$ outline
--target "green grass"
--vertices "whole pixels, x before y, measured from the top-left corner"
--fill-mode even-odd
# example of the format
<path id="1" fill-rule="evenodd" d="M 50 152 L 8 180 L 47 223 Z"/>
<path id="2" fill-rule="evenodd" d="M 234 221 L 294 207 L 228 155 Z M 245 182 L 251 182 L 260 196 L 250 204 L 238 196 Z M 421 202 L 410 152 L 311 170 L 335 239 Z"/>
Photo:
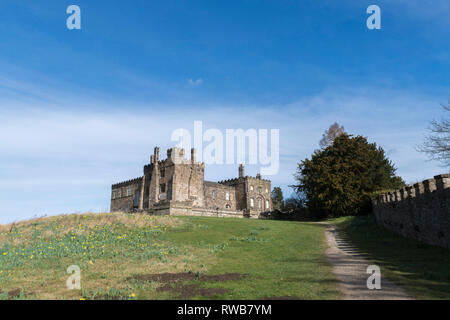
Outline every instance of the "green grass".
<path id="1" fill-rule="evenodd" d="M 329 222 L 336 224 L 341 232 L 359 249 L 368 254 L 373 263 L 380 266 L 382 273 L 397 284 L 404 288 L 413 297 L 417 299 L 450 299 L 450 250 L 425 244 L 416 240 L 403 237 L 377 225 L 373 216 L 365 216 L 361 217 L 348 217 L 329 220 Z"/>
<path id="2" fill-rule="evenodd" d="M 332 299 L 338 297 L 335 281 L 330 268 L 326 263 L 324 253 L 326 249 L 323 226 L 297 222 L 241 219 L 205 218 L 194 217 L 186 219 L 186 229 L 164 235 L 172 244 L 185 243 L 194 246 L 206 247 L 215 252 L 217 256 L 217 262 L 207 272 L 212 274 L 235 273 L 244 273 L 250 275 L 247 279 L 210 285 L 229 289 L 230 293 L 220 298 L 241 299 L 258 299 L 266 297 L 295 296 L 304 299 Z M 205 227 L 193 233 L 192 226 L 199 224 Z"/>
<path id="3" fill-rule="evenodd" d="M 164 284 L 157 281 L 145 281 L 132 277 L 166 273 L 187 273 L 199 275 L 211 275 L 236 273 L 249 275 L 243 279 L 215 282 L 184 281 L 186 285 L 196 283 L 202 288 L 224 288 L 227 292 L 207 297 L 217 299 L 254 299 L 293 296 L 303 299 L 332 299 L 340 297 L 329 265 L 325 261 L 324 252 L 326 248 L 323 226 L 308 223 L 246 219 L 191 217 L 157 217 L 145 215 L 115 214 L 86 214 L 82 215 L 64 215 L 27 221 L 12 225 L 0 226 L 0 300 L 9 298 L 7 292 L 21 289 L 17 299 L 171 299 L 179 297 L 177 290 L 157 291 Z M 67 275 L 66 268 L 73 264 L 80 265 L 82 290 L 68 290 L 66 286 Z M 202 294 L 190 298 L 203 299 Z"/>

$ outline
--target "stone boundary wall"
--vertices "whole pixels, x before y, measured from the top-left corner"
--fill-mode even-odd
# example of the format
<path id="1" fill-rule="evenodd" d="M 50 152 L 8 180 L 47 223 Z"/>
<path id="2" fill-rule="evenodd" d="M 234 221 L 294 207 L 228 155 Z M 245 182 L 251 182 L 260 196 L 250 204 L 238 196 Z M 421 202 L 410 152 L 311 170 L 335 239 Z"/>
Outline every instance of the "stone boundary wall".
<path id="1" fill-rule="evenodd" d="M 165 201 L 167 202 L 162 202 L 155 206 L 151 209 L 147 211 L 150 215 L 165 215 L 188 216 L 199 216 L 222 217 L 227 217 L 242 218 L 246 217 L 243 211 L 239 210 L 223 209 L 211 209 L 200 207 L 192 206 L 192 202 L 186 201 Z"/>
<path id="2" fill-rule="evenodd" d="M 372 204 L 373 210 L 377 223 L 391 230 L 404 236 L 416 239 L 432 245 L 436 245 L 450 249 L 450 174 L 442 174 L 430 179 L 408 186 L 404 188 L 383 194 L 372 199 Z"/>

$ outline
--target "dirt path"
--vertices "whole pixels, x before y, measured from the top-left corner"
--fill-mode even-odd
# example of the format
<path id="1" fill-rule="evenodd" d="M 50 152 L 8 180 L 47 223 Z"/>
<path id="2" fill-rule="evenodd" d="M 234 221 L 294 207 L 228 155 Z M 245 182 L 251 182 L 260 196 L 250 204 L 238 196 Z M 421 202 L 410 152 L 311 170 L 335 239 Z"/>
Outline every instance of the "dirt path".
<path id="1" fill-rule="evenodd" d="M 404 290 L 387 279 L 383 275 L 383 271 L 381 268 L 381 289 L 368 290 L 367 285 L 367 280 L 370 275 L 366 273 L 367 267 L 372 264 L 366 258 L 364 253 L 359 251 L 344 239 L 340 237 L 334 225 L 324 223 L 327 227 L 325 234 L 329 247 L 326 252 L 328 261 L 333 265 L 333 272 L 340 283 L 339 286 L 343 295 L 342 299 L 347 300 L 351 300 L 355 299 L 362 300 L 389 300 L 410 299 Z"/>

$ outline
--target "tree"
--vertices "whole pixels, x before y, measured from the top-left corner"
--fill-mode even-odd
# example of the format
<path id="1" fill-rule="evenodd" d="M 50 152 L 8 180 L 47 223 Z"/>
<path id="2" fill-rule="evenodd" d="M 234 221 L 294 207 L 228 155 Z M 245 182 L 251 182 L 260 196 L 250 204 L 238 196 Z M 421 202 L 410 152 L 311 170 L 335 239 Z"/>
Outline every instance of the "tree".
<path id="1" fill-rule="evenodd" d="M 293 187 L 299 193 L 305 193 L 307 207 L 313 215 L 318 218 L 365 214 L 371 209 L 370 195 L 377 191 L 400 188 L 404 186 L 403 180 L 395 175 L 396 170 L 392 162 L 385 157 L 384 149 L 377 147 L 375 143 L 368 143 L 366 137 L 341 134 L 334 141 L 332 145 L 320 150 L 316 150 L 310 159 L 305 159 L 298 164 L 298 169 L 295 177 L 298 184 Z"/>
<path id="2" fill-rule="evenodd" d="M 450 167 L 450 113 L 447 113 L 448 118 L 445 118 L 440 121 L 432 120 L 428 130 L 432 133 L 425 137 L 425 142 L 421 145 L 417 147 L 417 151 L 425 153 L 431 160 L 436 160 L 442 162 L 445 167 Z M 450 112 L 450 99 L 447 105 L 448 106 L 442 105 L 445 111 Z"/>
<path id="3" fill-rule="evenodd" d="M 345 133 L 344 127 L 339 125 L 336 121 L 335 123 L 334 123 L 330 126 L 328 130 L 326 130 L 322 136 L 322 138 L 319 143 L 319 144 L 321 148 L 325 148 L 333 144 L 333 141 L 340 135 Z"/>
<path id="4" fill-rule="evenodd" d="M 272 204 L 274 209 L 277 210 L 282 210 L 283 208 L 283 200 L 284 202 L 282 190 L 280 187 L 274 187 L 274 188 L 271 193 Z"/>
<path id="5" fill-rule="evenodd" d="M 305 200 L 300 193 L 294 194 L 296 195 L 291 196 L 284 201 L 284 206 L 283 204 L 284 211 L 289 212 L 294 212 L 305 209 Z"/>

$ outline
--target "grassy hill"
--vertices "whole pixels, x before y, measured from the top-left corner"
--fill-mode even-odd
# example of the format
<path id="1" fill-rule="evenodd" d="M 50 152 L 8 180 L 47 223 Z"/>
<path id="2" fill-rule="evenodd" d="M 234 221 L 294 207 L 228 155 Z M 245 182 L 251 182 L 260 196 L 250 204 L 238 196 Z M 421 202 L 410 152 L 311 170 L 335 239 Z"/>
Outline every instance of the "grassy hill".
<path id="1" fill-rule="evenodd" d="M 13 224 L 0 226 L 0 299 L 214 299 L 252 299 L 288 297 L 303 299 L 331 299 L 340 297 L 330 268 L 325 262 L 324 252 L 326 248 L 323 226 L 308 223 L 229 218 L 153 216 L 137 214 L 108 213 L 104 214 L 63 215 L 36 219 Z M 79 265 L 81 272 L 81 290 L 68 290 L 66 284 L 69 275 L 66 269 L 71 265 Z"/>

